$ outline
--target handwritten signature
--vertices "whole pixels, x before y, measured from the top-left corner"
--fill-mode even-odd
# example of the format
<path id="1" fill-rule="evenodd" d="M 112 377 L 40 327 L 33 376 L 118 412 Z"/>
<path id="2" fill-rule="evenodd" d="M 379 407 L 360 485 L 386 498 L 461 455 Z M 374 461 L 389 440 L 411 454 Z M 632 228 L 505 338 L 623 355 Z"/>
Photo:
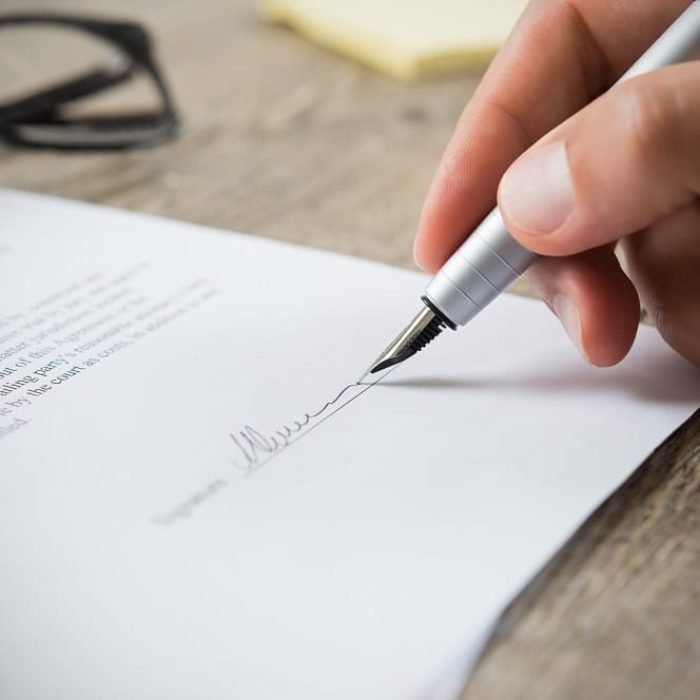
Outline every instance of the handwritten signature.
<path id="1" fill-rule="evenodd" d="M 266 434 L 248 425 L 236 432 L 229 434 L 236 448 L 236 457 L 233 461 L 234 466 L 248 474 L 252 474 L 265 462 L 272 456 L 287 448 L 300 437 L 323 419 L 331 415 L 331 409 L 339 410 L 342 406 L 335 408 L 346 395 L 352 390 L 361 387 L 362 391 L 356 394 L 343 405 L 344 406 L 369 388 L 370 386 L 354 383 L 347 386 L 321 408 L 314 413 L 305 413 L 302 419 L 283 426 L 273 432 Z"/>

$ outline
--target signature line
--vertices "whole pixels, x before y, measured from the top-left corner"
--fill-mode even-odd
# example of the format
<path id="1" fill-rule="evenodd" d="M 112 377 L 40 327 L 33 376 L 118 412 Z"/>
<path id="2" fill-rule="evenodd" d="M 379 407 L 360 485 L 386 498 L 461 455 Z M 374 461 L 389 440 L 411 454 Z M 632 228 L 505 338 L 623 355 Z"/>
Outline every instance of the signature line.
<path id="1" fill-rule="evenodd" d="M 284 443 L 279 445 L 266 457 L 248 466 L 244 469 L 246 479 L 252 476 L 259 470 L 268 464 L 285 451 L 289 447 L 304 438 L 330 418 L 349 405 L 388 376 L 392 372 L 397 368 L 392 368 L 370 384 L 366 385 L 362 390 L 355 394 L 349 399 L 336 407 L 329 413 L 321 418 L 315 423 L 295 437 L 290 437 L 286 439 Z M 347 386 L 338 396 L 354 386 L 363 386 L 360 384 Z"/>

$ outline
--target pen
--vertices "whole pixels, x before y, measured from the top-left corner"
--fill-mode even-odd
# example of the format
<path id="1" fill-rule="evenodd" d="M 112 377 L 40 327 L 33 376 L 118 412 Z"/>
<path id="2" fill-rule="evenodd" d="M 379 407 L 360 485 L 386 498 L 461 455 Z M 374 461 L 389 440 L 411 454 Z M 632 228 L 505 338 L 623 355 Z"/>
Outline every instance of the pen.
<path id="1" fill-rule="evenodd" d="M 429 283 L 422 298 L 423 308 L 409 325 L 375 361 L 359 380 L 361 382 L 369 375 L 399 364 L 423 349 L 446 328 L 454 330 L 466 324 L 503 292 L 537 260 L 538 256 L 521 246 L 508 232 L 496 207 L 473 232 Z M 690 6 L 622 77 L 616 84 L 691 58 L 700 50 L 700 0 L 695 0 Z"/>

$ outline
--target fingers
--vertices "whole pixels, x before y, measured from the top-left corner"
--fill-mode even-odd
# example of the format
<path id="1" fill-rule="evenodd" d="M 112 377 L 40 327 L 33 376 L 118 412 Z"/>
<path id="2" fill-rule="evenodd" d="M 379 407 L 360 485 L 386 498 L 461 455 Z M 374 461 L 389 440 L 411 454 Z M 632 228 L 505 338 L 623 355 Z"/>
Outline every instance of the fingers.
<path id="1" fill-rule="evenodd" d="M 700 94 L 700 63 L 688 63 L 651 74 L 616 88 L 545 137 L 508 170 L 500 185 L 499 206 L 511 233 L 528 248 L 546 256 L 569 256 L 624 240 L 631 275 L 645 303 L 655 316 L 660 332 L 673 347 L 700 366 Z M 598 296 L 602 286 L 591 277 L 588 292 L 571 297 L 581 318 L 583 351 L 595 365 L 613 360 L 625 343 L 605 339 L 605 330 L 615 334 L 615 319 L 588 317 L 586 293 Z M 618 310 L 622 285 L 617 282 L 618 291 L 608 290 L 610 307 Z M 550 261 L 553 284 L 562 284 L 560 268 Z"/>
<path id="2" fill-rule="evenodd" d="M 623 244 L 630 274 L 641 296 L 646 308 L 652 313 L 659 331 L 669 344 L 700 368 L 700 203 L 697 199 L 692 204 L 645 231 L 629 238 Z"/>
<path id="3" fill-rule="evenodd" d="M 572 341 L 587 361 L 597 366 L 611 366 L 623 359 L 633 344 L 639 324 L 640 306 L 636 290 L 621 268 L 612 248 L 608 246 L 568 258 L 546 258 L 537 263 L 527 275 L 532 284 L 561 322 Z"/>
<path id="4" fill-rule="evenodd" d="M 700 62 L 671 67 L 628 82 L 610 91 L 549 134 L 515 163 L 504 176 L 499 189 L 499 205 L 509 230 L 527 248 L 546 256 L 565 256 L 607 244 L 646 228 L 694 202 L 700 193 Z"/>
<path id="5" fill-rule="evenodd" d="M 667 0 L 640 5 L 639 0 L 535 0 L 529 7 L 509 41 L 490 68 L 474 98 L 465 110 L 440 165 L 423 210 L 415 247 L 416 261 L 428 271 L 435 271 L 463 241 L 494 204 L 498 183 L 506 169 L 526 148 L 609 86 L 663 31 L 690 4 L 690 0 Z"/>

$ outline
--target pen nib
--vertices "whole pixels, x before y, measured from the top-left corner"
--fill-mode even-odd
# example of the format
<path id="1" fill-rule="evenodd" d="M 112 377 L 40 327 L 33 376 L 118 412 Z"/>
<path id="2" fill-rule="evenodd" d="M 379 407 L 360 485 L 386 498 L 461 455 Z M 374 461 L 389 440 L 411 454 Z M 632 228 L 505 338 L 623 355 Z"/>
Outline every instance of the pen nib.
<path id="1" fill-rule="evenodd" d="M 369 375 L 377 373 L 399 364 L 423 349 L 442 332 L 447 325 L 443 318 L 437 315 L 433 310 L 426 306 L 421 311 L 403 332 L 396 338 L 359 379 L 358 383 L 362 383 Z"/>

